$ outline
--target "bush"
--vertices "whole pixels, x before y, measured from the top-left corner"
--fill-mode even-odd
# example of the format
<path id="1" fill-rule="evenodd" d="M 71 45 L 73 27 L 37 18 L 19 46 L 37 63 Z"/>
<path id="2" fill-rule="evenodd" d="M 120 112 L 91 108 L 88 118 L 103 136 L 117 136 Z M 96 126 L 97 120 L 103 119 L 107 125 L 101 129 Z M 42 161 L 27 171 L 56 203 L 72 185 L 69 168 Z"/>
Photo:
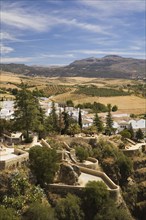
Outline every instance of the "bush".
<path id="1" fill-rule="evenodd" d="M 32 143 L 33 139 L 33 138 L 34 137 L 30 136 L 26 138 L 25 139 L 25 143 Z"/>
<path id="2" fill-rule="evenodd" d="M 82 162 L 87 159 L 89 155 L 87 150 L 84 148 L 80 146 L 79 146 L 75 148 L 76 152 L 76 154 L 77 156 L 80 161 L 81 162 Z"/>
<path id="3" fill-rule="evenodd" d="M 38 202 L 34 202 L 36 203 L 32 203 L 25 213 L 23 217 L 24 217 L 24 220 L 55 220 L 54 211 L 52 208 L 50 208 L 49 204 L 41 204 Z"/>

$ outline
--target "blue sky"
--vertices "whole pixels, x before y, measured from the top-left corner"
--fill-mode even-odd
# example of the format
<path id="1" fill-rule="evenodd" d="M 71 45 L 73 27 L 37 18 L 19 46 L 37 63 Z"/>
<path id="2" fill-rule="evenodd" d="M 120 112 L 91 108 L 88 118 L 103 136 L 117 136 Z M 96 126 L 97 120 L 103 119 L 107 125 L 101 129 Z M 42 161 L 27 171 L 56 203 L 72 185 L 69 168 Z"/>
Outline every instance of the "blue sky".
<path id="1" fill-rule="evenodd" d="M 1 63 L 22 63 L 30 65 L 66 65 L 78 59 L 83 59 L 89 57 L 101 57 L 112 54 L 127 57 L 139 58 L 146 59 L 145 43 L 146 39 L 145 26 L 146 0 L 1 0 L 1 40 L 0 44 L 1 48 Z"/>

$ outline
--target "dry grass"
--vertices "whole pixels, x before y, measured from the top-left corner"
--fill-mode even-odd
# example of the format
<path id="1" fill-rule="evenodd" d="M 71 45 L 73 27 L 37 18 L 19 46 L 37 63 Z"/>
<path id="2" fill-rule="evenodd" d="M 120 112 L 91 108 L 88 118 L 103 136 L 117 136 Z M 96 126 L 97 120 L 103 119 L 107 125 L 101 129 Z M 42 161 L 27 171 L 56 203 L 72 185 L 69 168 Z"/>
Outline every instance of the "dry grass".
<path id="1" fill-rule="evenodd" d="M 135 96 L 125 96 L 107 97 L 90 97 L 85 95 L 69 93 L 64 93 L 66 94 L 61 94 L 54 97 L 54 101 L 61 102 L 71 99 L 73 100 L 75 104 L 79 104 L 88 102 L 92 103 L 96 101 L 102 103 L 106 105 L 110 103 L 112 105 L 117 105 L 119 110 L 117 111 L 120 113 L 126 113 L 133 114 L 131 113 L 137 114 L 141 114 L 146 112 L 146 100 L 143 98 L 142 98 Z"/>
<path id="2" fill-rule="evenodd" d="M 63 102 L 70 99 L 74 101 L 75 104 L 89 102 L 93 103 L 94 101 L 99 102 L 100 102 L 106 105 L 109 103 L 113 105 L 117 105 L 119 109 L 119 112 L 124 113 L 131 113 L 138 114 L 145 113 L 146 111 L 146 102 L 144 98 L 141 98 L 136 96 L 104 97 L 92 97 L 81 94 L 74 94 L 75 88 L 72 86 L 79 85 L 88 85 L 92 84 L 96 85 L 100 87 L 117 86 L 122 86 L 122 85 L 130 83 L 131 84 L 135 84 L 136 82 L 131 80 L 123 79 L 112 79 L 94 78 L 72 77 L 36 77 L 32 78 L 32 77 L 15 74 L 5 72 L 1 72 L 0 79 L 1 87 L 10 88 L 14 88 L 17 86 L 10 84 L 6 84 L 9 82 L 16 83 L 20 83 L 22 79 L 23 83 L 28 83 L 29 85 L 33 85 L 39 89 L 43 89 L 50 84 L 53 85 L 64 85 L 71 86 L 71 91 L 58 95 L 54 96 L 52 100 L 59 102 Z"/>

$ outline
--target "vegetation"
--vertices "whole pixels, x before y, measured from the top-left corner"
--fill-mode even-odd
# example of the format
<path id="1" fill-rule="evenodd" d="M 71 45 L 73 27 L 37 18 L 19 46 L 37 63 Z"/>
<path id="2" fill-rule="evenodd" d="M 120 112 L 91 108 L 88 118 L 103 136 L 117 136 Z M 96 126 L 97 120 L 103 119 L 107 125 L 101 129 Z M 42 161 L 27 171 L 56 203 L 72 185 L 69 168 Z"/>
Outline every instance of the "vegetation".
<path id="1" fill-rule="evenodd" d="M 78 94 L 83 94 L 91 96 L 107 97 L 116 96 L 125 96 L 130 94 L 127 92 L 122 91 L 120 90 L 103 88 L 99 88 L 93 85 L 89 86 L 81 86 L 74 92 Z"/>
<path id="2" fill-rule="evenodd" d="M 72 100 L 67 100 L 66 103 L 67 106 L 70 107 L 74 107 L 74 104 Z"/>
<path id="3" fill-rule="evenodd" d="M 57 159 L 57 155 L 55 150 L 50 149 L 46 147 L 41 148 L 38 146 L 34 146 L 36 147 L 31 148 L 29 152 L 30 166 L 30 168 L 35 177 L 36 177 L 37 183 L 41 185 L 41 186 L 45 186 L 46 183 L 52 183 L 54 179 L 56 171 L 58 170 Z"/>
<path id="4" fill-rule="evenodd" d="M 102 182 L 90 181 L 92 182 L 88 182 L 85 189 L 85 195 L 83 201 L 83 207 L 85 214 L 85 220 L 92 219 L 99 220 L 106 220 L 104 219 L 111 220 L 127 220 L 131 219 L 128 215 L 126 211 L 122 208 L 117 208 L 116 205 L 112 199 L 110 199 L 109 191 L 107 189 L 106 185 Z"/>
<path id="5" fill-rule="evenodd" d="M 72 135 L 70 136 L 74 136 L 76 134 L 80 133 L 81 130 L 79 124 L 75 123 L 71 123 L 68 128 L 67 130 L 67 134 Z"/>
<path id="6" fill-rule="evenodd" d="M 43 203 L 36 202 L 32 203 L 23 215 L 23 219 L 26 220 L 54 220 L 56 219 L 55 216 L 54 210 L 52 209 L 48 203 Z"/>
<path id="7" fill-rule="evenodd" d="M 126 184 L 127 180 L 127 179 L 132 173 L 133 169 L 133 165 L 131 159 L 126 156 L 116 147 L 109 141 L 103 140 L 105 139 L 100 138 L 99 140 L 94 142 L 95 143 L 91 143 L 93 148 L 93 156 L 97 158 L 99 161 L 105 172 L 111 177 L 113 181 L 122 186 Z"/>
<path id="8" fill-rule="evenodd" d="M 102 132 L 103 130 L 103 123 L 99 117 L 97 113 L 95 115 L 93 124 L 96 126 L 98 132 Z"/>
<path id="9" fill-rule="evenodd" d="M 10 208 L 5 208 L 4 206 L 0 206 L 0 220 L 20 220 L 19 216 L 17 214 L 14 209 Z"/>
<path id="10" fill-rule="evenodd" d="M 89 154 L 87 149 L 81 146 L 77 146 L 75 147 L 76 153 L 76 155 L 80 162 L 82 162 L 88 158 Z"/>
<path id="11" fill-rule="evenodd" d="M 42 123 L 43 119 L 43 115 L 40 107 L 37 98 L 35 98 L 31 92 L 27 89 L 27 85 L 23 83 L 21 83 L 21 90 L 17 93 L 16 97 L 15 106 L 14 121 L 14 125 L 16 130 L 25 131 L 26 133 L 26 139 L 29 139 L 29 131 L 38 131 L 43 129 L 43 125 Z"/>
<path id="12" fill-rule="evenodd" d="M 6 179 L 3 180 L 5 185 L 1 185 L 0 196 L 1 194 L 1 205 L 6 208 L 8 209 L 8 214 L 10 209 L 14 209 L 13 210 L 9 212 L 12 214 L 12 211 L 14 216 L 17 215 L 14 213 L 21 215 L 28 206 L 34 202 L 38 201 L 40 204 L 45 198 L 45 197 L 42 189 L 38 186 L 36 186 L 31 183 L 30 182 L 28 178 L 28 173 L 23 172 L 25 171 L 20 171 L 18 172 L 14 172 L 11 174 L 4 175 L 4 178 Z M 3 190 L 5 189 L 5 191 L 3 194 Z M 4 212 L 6 210 L 3 210 L 3 214 Z M 1 220 L 1 216 L 0 214 L 0 218 Z"/>
<path id="13" fill-rule="evenodd" d="M 71 88 L 63 85 L 56 85 L 58 84 L 52 85 L 50 84 L 48 85 L 44 88 L 43 93 L 46 94 L 44 95 L 48 97 L 49 96 L 61 94 L 69 91 L 70 89 Z"/>
<path id="14" fill-rule="evenodd" d="M 46 129 L 49 133 L 50 132 L 54 133 L 59 131 L 58 122 L 58 116 L 56 112 L 55 104 L 56 103 L 52 102 L 52 108 L 50 113 L 47 119 L 46 120 Z"/>
<path id="15" fill-rule="evenodd" d="M 138 129 L 136 132 L 136 139 L 139 140 L 143 139 L 144 137 L 144 135 L 141 129 Z"/>
<path id="16" fill-rule="evenodd" d="M 81 109 L 79 110 L 78 123 L 79 125 L 82 130 L 82 118 Z"/>
<path id="17" fill-rule="evenodd" d="M 83 220 L 84 218 L 84 214 L 81 208 L 81 201 L 78 197 L 74 195 L 69 194 L 65 197 L 67 198 L 63 198 L 58 201 L 56 207 L 55 206 L 55 210 L 57 218 L 57 219 L 62 220 Z"/>
<path id="18" fill-rule="evenodd" d="M 128 138 L 130 139 L 131 138 L 131 134 L 129 130 L 128 129 L 124 129 L 124 130 L 120 132 L 121 135 L 123 139 Z"/>
<path id="19" fill-rule="evenodd" d="M 106 117 L 106 127 L 105 132 L 107 135 L 111 135 L 113 131 L 113 121 L 111 113 L 111 104 L 109 104 L 107 105 L 108 111 L 108 113 Z"/>
<path id="20" fill-rule="evenodd" d="M 118 109 L 117 105 L 114 105 L 112 108 L 112 112 L 116 112 Z"/>
<path id="21" fill-rule="evenodd" d="M 107 112 L 107 108 L 104 104 L 95 102 L 92 104 L 88 102 L 88 103 L 79 104 L 75 106 L 76 108 L 85 109 L 83 108 L 88 109 L 92 109 L 94 113 L 95 112 Z"/>

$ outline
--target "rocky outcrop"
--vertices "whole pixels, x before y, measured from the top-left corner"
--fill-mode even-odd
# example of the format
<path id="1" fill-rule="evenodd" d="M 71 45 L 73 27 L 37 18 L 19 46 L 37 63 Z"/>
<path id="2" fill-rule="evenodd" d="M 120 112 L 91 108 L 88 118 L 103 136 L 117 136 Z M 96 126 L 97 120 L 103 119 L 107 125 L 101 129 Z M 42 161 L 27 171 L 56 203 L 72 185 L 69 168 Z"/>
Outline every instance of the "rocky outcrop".
<path id="1" fill-rule="evenodd" d="M 80 176 L 81 172 L 78 166 L 74 165 L 71 165 L 66 163 L 62 163 L 60 166 L 59 174 L 58 175 L 59 181 L 68 185 L 77 185 L 78 183 L 78 177 Z"/>

